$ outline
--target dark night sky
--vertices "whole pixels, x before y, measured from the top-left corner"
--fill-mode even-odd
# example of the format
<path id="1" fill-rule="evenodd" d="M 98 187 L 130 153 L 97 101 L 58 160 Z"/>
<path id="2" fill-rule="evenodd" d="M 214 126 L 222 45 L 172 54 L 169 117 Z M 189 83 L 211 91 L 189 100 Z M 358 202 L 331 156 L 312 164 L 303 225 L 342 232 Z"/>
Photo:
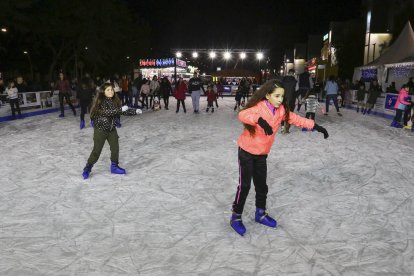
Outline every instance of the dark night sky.
<path id="1" fill-rule="evenodd" d="M 272 1 L 266 0 L 246 1 L 224 0 L 200 1 L 196 0 L 160 1 L 123 0 L 128 2 L 129 6 L 142 18 L 149 22 L 152 30 L 152 43 L 154 55 L 161 56 L 168 56 L 170 48 L 236 48 L 269 49 L 273 64 L 279 62 L 285 49 L 293 48 L 294 43 L 307 42 L 307 34 L 322 34 L 328 32 L 328 25 L 330 21 L 339 21 L 360 17 L 361 0 L 283 0 L 276 0 Z"/>

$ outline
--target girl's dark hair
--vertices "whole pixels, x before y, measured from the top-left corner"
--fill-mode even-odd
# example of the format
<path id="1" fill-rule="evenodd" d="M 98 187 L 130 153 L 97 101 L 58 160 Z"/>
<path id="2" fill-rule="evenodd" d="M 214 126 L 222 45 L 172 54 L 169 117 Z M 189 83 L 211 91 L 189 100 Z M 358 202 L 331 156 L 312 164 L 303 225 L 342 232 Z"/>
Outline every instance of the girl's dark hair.
<path id="1" fill-rule="evenodd" d="M 246 104 L 245 107 L 241 110 L 244 110 L 252 107 L 256 105 L 261 101 L 266 99 L 266 95 L 270 94 L 277 88 L 284 88 L 282 84 L 279 80 L 270 80 L 265 83 L 257 90 L 255 92 Z M 289 117 L 289 106 L 287 101 L 287 97 L 284 97 L 283 100 L 282 104 L 286 112 L 285 114 L 285 118 L 284 119 L 285 123 L 288 123 Z M 244 128 L 248 130 L 251 136 L 255 136 L 255 126 L 250 125 L 246 124 L 243 124 Z"/>
<path id="2" fill-rule="evenodd" d="M 105 92 L 106 88 L 110 87 L 114 88 L 112 83 L 108 82 L 107 82 L 100 86 L 99 91 L 95 98 L 95 100 L 91 109 L 90 117 L 93 119 L 97 116 L 100 110 L 102 103 L 106 97 L 105 94 Z M 121 101 L 115 92 L 114 93 L 114 97 L 113 95 L 112 99 L 117 107 L 120 108 L 122 105 Z"/>

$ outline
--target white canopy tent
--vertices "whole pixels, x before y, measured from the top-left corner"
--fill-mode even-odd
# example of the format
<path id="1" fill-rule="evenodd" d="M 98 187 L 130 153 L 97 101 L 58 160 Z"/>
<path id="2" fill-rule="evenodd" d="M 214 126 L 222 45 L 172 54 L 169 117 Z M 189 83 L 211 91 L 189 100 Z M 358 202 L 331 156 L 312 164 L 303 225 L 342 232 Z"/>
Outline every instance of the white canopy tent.
<path id="1" fill-rule="evenodd" d="M 408 21 L 401 33 L 394 43 L 380 56 L 375 60 L 363 66 L 354 68 L 353 81 L 361 79 L 364 70 L 369 73 L 370 69 L 374 73 L 377 69 L 377 78 L 379 82 L 385 89 L 392 81 L 396 82 L 397 89 L 404 83 L 406 83 L 409 77 L 413 76 L 414 60 L 414 32 L 409 21 Z"/>

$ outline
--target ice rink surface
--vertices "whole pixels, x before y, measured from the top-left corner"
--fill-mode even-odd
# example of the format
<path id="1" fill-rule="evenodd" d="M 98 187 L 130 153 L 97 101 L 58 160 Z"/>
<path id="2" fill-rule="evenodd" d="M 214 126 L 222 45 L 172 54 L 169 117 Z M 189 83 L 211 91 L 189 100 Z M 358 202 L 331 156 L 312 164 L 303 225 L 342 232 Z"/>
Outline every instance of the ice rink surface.
<path id="1" fill-rule="evenodd" d="M 248 233 L 242 238 L 229 227 L 229 219 L 238 181 L 237 139 L 243 129 L 233 109 L 234 98 L 219 99 L 219 107 L 214 114 L 205 114 L 206 98 L 201 99 L 202 114 L 192 114 L 191 99 L 187 98 L 188 113 L 175 114 L 175 100 L 171 99 L 170 111 L 146 112 L 139 116 L 122 118 L 122 128 L 118 129 L 120 140 L 120 165 L 128 171 L 124 176 L 110 174 L 109 147 L 107 143 L 98 162 L 94 167 L 90 179 L 84 181 L 80 175 L 93 146 L 91 126 L 79 131 L 79 117 L 74 118 L 68 110 L 64 119 L 58 119 L 58 112 L 0 124 L 1 153 L 0 158 L 0 275 L 414 275 L 414 150 L 414 133 L 389 127 L 390 119 L 358 114 L 352 110 L 342 110 L 344 116 L 340 117 L 331 111 L 328 117 L 318 113 L 315 120 L 329 131 L 330 137 L 326 140 L 318 132 L 303 132 L 293 126 L 289 135 L 278 134 L 268 158 L 268 213 L 278 220 L 279 227 L 271 229 L 253 222 L 255 189 L 250 190 L 243 217 Z"/>

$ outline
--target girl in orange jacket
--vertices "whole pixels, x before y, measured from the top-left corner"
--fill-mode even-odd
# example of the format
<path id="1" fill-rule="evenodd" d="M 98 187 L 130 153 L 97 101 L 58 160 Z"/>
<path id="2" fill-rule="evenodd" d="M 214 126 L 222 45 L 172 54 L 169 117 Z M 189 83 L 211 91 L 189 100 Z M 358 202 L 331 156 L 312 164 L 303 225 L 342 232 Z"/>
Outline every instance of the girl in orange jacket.
<path id="1" fill-rule="evenodd" d="M 319 126 L 312 120 L 304 118 L 290 111 L 287 103 L 284 97 L 285 92 L 281 82 L 274 80 L 270 80 L 261 86 L 250 99 L 244 108 L 239 114 L 239 120 L 244 124 L 244 130 L 238 140 L 239 178 L 239 182 L 235 199 L 232 208 L 232 214 L 230 222 L 231 227 L 239 234 L 243 236 L 246 230 L 241 218 L 245 202 L 249 192 L 252 178 L 255 186 L 256 194 L 256 206 L 255 221 L 264 225 L 275 228 L 278 223 L 266 213 L 266 200 L 268 191 L 268 187 L 266 183 L 267 171 L 267 166 L 266 159 L 282 121 L 296 126 L 302 128 L 314 129 L 324 134 L 325 140 L 329 135 L 325 128 Z"/>

